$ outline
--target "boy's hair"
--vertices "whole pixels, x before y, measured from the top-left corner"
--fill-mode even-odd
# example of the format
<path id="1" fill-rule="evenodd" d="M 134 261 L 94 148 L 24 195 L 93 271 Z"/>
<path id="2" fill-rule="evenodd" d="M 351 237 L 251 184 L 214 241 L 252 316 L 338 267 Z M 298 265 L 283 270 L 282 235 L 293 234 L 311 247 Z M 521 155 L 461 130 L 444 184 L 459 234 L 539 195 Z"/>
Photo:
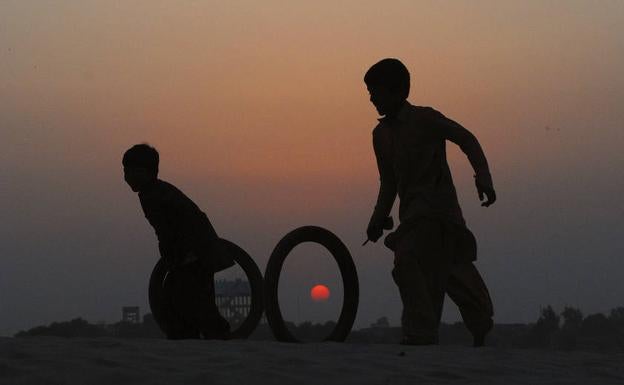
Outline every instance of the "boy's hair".
<path id="1" fill-rule="evenodd" d="M 141 144 L 136 144 L 126 151 L 123 156 L 122 163 L 124 167 L 140 167 L 145 168 L 151 171 L 156 175 L 158 174 L 159 154 L 155 148 L 145 143 Z"/>
<path id="2" fill-rule="evenodd" d="M 409 72 L 405 66 L 400 60 L 393 58 L 386 58 L 371 66 L 364 76 L 364 82 L 369 86 L 386 88 L 394 92 L 400 93 L 403 98 L 407 99 L 410 89 L 410 76 Z"/>

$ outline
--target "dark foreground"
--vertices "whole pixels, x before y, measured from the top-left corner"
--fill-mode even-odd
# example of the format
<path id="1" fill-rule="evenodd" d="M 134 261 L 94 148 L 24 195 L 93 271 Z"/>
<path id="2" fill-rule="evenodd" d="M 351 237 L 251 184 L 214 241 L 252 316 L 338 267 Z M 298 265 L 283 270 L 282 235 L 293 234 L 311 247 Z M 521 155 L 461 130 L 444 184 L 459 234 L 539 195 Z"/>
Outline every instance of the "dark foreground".
<path id="1" fill-rule="evenodd" d="M 33 337 L 29 338 L 0 338 L 0 384 L 221 384 L 310 384 L 318 385 L 341 384 L 445 384 L 450 383 L 475 384 L 624 384 L 624 353 L 566 352 L 520 349 L 483 348 L 479 349 L 458 346 L 404 347 L 396 345 L 319 343 L 309 344 L 288 344 L 264 341 L 233 341 L 227 342 L 185 341 L 179 342 L 151 339 L 68 339 L 52 337 Z"/>

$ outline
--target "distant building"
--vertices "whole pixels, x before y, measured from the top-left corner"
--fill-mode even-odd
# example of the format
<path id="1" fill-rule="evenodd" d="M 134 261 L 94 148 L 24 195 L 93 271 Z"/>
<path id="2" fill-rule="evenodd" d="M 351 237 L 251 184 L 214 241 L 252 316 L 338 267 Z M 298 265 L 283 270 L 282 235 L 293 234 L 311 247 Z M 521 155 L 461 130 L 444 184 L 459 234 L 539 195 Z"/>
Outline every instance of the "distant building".
<path id="1" fill-rule="evenodd" d="M 390 326 L 389 321 L 387 317 L 383 316 L 384 317 L 379 318 L 376 322 L 370 325 L 370 328 L 389 328 Z"/>
<path id="2" fill-rule="evenodd" d="M 228 320 L 232 326 L 238 325 L 244 321 L 249 313 L 251 305 L 251 289 L 248 281 L 237 279 L 233 281 L 223 280 L 217 280 L 215 283 L 215 298 L 217 306 L 222 316 Z"/>
<path id="3" fill-rule="evenodd" d="M 136 324 L 140 323 L 141 320 L 140 315 L 140 311 L 138 306 L 126 306 L 122 307 L 122 322 L 124 322 Z"/>

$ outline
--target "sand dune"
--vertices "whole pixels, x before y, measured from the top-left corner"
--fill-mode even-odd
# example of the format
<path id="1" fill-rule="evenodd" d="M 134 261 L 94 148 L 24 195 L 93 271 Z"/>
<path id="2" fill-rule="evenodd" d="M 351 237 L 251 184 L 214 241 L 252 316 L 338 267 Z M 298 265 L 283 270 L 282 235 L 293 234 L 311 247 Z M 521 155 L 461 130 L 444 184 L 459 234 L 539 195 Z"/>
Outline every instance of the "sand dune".
<path id="1" fill-rule="evenodd" d="M 316 385 L 339 384 L 441 384 L 452 383 L 475 384 L 624 384 L 624 354 L 606 354 L 582 352 L 560 352 L 490 348 L 476 349 L 458 346 L 404 347 L 397 345 L 340 344 L 334 343 L 292 344 L 262 341 L 236 341 L 222 342 L 202 341 L 126 340 L 109 338 L 89 339 L 67 339 L 51 337 L 34 337 L 30 338 L 0 338 L 0 384 L 168 384 L 312 384 Z"/>

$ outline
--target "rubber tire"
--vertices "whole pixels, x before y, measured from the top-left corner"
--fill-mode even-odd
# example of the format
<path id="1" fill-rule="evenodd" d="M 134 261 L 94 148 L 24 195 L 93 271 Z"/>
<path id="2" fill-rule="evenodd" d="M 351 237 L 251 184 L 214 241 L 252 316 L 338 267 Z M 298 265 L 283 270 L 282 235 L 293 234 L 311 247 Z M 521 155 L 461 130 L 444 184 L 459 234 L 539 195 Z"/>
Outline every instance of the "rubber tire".
<path id="1" fill-rule="evenodd" d="M 282 238 L 273 251 L 268 262 L 265 272 L 265 311 L 268 323 L 276 339 L 283 342 L 300 342 L 287 328 L 282 315 L 278 299 L 278 288 L 280 274 L 285 260 L 294 247 L 305 242 L 313 242 L 324 246 L 332 255 L 338 265 L 343 282 L 344 292 L 341 314 L 333 331 L 324 341 L 343 342 L 351 331 L 357 313 L 359 298 L 359 285 L 356 267 L 349 251 L 342 241 L 334 234 L 328 230 L 315 226 L 303 226 L 292 231 Z"/>
<path id="2" fill-rule="evenodd" d="M 251 301 L 250 310 L 248 316 L 238 328 L 230 332 L 229 339 L 246 339 L 251 335 L 258 325 L 262 317 L 263 311 L 263 278 L 260 270 L 250 255 L 237 245 L 225 239 L 220 240 L 225 243 L 225 250 L 230 253 L 235 262 L 240 266 L 245 273 L 249 282 L 251 291 Z M 166 314 L 170 311 L 164 298 L 165 293 L 163 287 L 168 271 L 163 260 L 159 259 L 154 268 L 150 277 L 148 294 L 150 307 L 155 320 L 163 332 L 167 331 L 166 318 Z"/>

